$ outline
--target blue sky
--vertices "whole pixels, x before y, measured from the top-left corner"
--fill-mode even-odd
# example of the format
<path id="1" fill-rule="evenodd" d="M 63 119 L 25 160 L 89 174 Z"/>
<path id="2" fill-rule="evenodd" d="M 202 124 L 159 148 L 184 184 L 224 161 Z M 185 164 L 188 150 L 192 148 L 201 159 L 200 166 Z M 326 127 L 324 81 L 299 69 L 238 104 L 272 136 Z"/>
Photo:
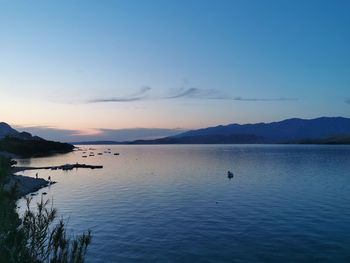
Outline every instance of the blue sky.
<path id="1" fill-rule="evenodd" d="M 0 120 L 19 127 L 35 127 L 37 134 L 50 129 L 50 138 L 61 139 L 70 131 L 86 138 L 107 136 L 105 130 L 128 131 L 141 128 L 158 131 L 153 135 L 159 137 L 159 130 L 190 129 L 228 123 L 266 122 L 295 117 L 310 118 L 322 116 L 341 116 L 350 117 L 350 1 L 344 1 L 189 1 L 134 0 L 126 1 L 30 1 L 0 0 Z M 153 137 L 149 132 L 144 137 Z"/>

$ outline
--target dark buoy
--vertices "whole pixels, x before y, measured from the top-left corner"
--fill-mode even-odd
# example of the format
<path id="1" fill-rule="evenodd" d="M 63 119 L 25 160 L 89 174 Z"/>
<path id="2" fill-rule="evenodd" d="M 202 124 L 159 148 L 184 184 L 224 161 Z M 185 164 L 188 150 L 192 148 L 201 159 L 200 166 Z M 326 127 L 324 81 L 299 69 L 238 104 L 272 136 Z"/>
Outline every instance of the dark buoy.
<path id="1" fill-rule="evenodd" d="M 227 176 L 230 180 L 231 179 L 234 177 L 234 174 L 230 171 L 227 172 Z"/>

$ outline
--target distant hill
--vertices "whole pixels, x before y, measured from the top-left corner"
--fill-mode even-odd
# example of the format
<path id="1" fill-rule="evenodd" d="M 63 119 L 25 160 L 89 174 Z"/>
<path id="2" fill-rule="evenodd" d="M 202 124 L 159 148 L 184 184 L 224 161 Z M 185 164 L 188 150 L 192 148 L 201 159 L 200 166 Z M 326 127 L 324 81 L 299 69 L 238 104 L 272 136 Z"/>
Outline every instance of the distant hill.
<path id="1" fill-rule="evenodd" d="M 18 138 L 16 139 L 27 140 L 45 140 L 37 136 L 32 136 L 30 133 L 26 132 L 19 132 L 6 123 L 2 122 L 0 122 L 0 140 L 6 138 L 4 137 Z"/>
<path id="2" fill-rule="evenodd" d="M 32 156 L 41 156 L 50 154 L 55 153 L 64 153 L 72 151 L 74 148 L 74 146 L 70 144 L 51 141 L 45 140 L 37 136 L 33 136 L 29 133 L 25 132 L 19 132 L 6 123 L 2 122 L 0 124 L 0 152 L 14 154 L 27 157 Z"/>
<path id="3" fill-rule="evenodd" d="M 341 117 L 322 117 L 311 120 L 293 118 L 278 122 L 249 124 L 235 124 L 223 125 L 185 132 L 178 135 L 154 140 L 140 140 L 127 143 L 129 144 L 229 144 L 258 143 L 256 144 L 269 143 L 273 144 L 288 143 L 293 143 L 297 144 L 302 143 L 327 144 L 348 144 L 350 136 L 350 119 Z"/>
<path id="4" fill-rule="evenodd" d="M 1 139 L 9 135 L 15 135 L 20 133 L 14 129 L 9 125 L 7 123 L 1 122 L 0 123 L 0 139 Z"/>
<path id="5" fill-rule="evenodd" d="M 301 140 L 300 143 L 303 144 L 350 144 L 350 135 L 345 135 L 347 136 L 336 136 L 320 139 L 311 139 Z"/>

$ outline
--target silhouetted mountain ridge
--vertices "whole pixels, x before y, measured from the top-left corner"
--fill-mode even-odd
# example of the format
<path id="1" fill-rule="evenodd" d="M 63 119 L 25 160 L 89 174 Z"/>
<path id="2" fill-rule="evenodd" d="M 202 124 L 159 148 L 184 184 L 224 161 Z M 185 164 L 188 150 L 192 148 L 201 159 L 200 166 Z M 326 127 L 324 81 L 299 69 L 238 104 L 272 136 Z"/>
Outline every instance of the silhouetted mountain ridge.
<path id="1" fill-rule="evenodd" d="M 19 132 L 11 127 L 10 125 L 4 122 L 0 122 L 0 140 L 6 138 L 15 138 L 23 140 L 45 140 L 37 136 L 32 136 L 30 133 L 26 132 Z"/>
<path id="2" fill-rule="evenodd" d="M 129 143 L 131 144 L 200 144 L 221 143 L 281 143 L 330 143 L 334 144 L 339 143 L 347 143 L 350 136 L 350 119 L 342 117 L 322 117 L 311 120 L 294 118 L 277 122 L 249 124 L 236 124 L 222 125 L 190 131 L 174 136 L 153 140 L 140 140 Z"/>
<path id="3" fill-rule="evenodd" d="M 11 126 L 4 122 L 0 122 L 0 139 L 4 138 L 5 136 L 18 134 L 20 133 L 11 127 Z"/>
<path id="4" fill-rule="evenodd" d="M 50 154 L 55 153 L 64 153 L 72 151 L 74 148 L 74 146 L 70 144 L 51 141 L 45 140 L 37 136 L 33 136 L 27 132 L 19 132 L 6 123 L 2 122 L 0 124 L 0 152 L 10 153 L 22 156 L 41 156 Z"/>

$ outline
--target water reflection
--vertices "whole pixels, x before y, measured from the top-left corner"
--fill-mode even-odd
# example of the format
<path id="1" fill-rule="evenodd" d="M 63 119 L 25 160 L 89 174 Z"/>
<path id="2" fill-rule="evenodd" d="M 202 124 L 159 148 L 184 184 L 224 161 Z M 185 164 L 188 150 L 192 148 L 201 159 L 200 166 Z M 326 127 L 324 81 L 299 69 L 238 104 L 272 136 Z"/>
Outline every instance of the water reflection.
<path id="1" fill-rule="evenodd" d="M 109 151 L 113 153 L 82 158 L 83 152 L 77 152 L 45 158 L 37 158 L 27 161 L 33 166 L 58 165 L 77 162 L 104 166 L 103 170 L 41 171 L 39 175 L 59 182 L 44 190 L 54 201 L 55 207 L 69 219 L 71 228 L 76 234 L 92 227 L 94 238 L 89 254 L 90 262 L 140 261 L 161 262 L 230 262 L 234 259 L 240 262 L 317 262 L 321 261 L 346 262 L 350 257 L 348 249 L 350 242 L 350 176 L 350 146 L 267 146 L 261 145 L 175 146 L 111 146 L 91 147 L 95 153 Z M 234 173 L 234 183 L 228 183 L 228 171 Z M 25 171 L 26 175 L 35 176 L 35 171 Z M 120 152 L 120 156 L 114 156 L 113 152 Z"/>

